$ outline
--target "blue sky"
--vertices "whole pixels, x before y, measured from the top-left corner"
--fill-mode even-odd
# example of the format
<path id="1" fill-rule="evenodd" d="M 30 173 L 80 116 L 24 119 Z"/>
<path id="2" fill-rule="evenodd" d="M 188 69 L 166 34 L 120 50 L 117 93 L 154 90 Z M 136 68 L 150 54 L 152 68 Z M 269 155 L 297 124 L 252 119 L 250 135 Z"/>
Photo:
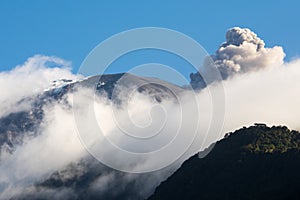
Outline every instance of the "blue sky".
<path id="1" fill-rule="evenodd" d="M 99 43 L 114 34 L 133 28 L 151 26 L 165 27 L 176 30 L 188 35 L 198 41 L 211 55 L 225 39 L 225 33 L 227 29 L 234 26 L 247 27 L 257 33 L 265 42 L 267 46 L 282 45 L 287 55 L 286 60 L 290 60 L 300 55 L 299 43 L 300 29 L 299 23 L 300 15 L 300 3 L 296 1 L 211 1 L 171 1 L 167 0 L 137 1 L 61 1 L 57 0 L 49 1 L 41 0 L 19 1 L 1 0 L 0 5 L 0 71 L 8 70 L 23 62 L 29 57 L 38 54 L 57 56 L 72 62 L 74 67 L 73 71 L 76 72 L 86 55 Z M 120 68 L 115 71 L 125 70 Z"/>

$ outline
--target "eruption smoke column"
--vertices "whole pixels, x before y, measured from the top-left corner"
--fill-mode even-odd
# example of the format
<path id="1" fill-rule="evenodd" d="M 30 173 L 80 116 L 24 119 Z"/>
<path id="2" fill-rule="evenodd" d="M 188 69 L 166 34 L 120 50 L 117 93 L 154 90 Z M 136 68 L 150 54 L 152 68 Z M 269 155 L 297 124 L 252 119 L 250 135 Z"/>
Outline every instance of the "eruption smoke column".
<path id="1" fill-rule="evenodd" d="M 244 28 L 235 27 L 228 30 L 226 34 L 226 42 L 221 45 L 216 52 L 215 55 L 211 55 L 211 59 L 213 60 L 215 66 L 219 69 L 223 79 L 226 79 L 235 75 L 259 70 L 264 68 L 271 67 L 275 67 L 283 64 L 283 60 L 285 56 L 285 54 L 281 46 L 277 46 L 270 48 L 266 48 L 263 40 L 258 37 L 255 33 L 248 29 Z M 204 87 L 203 80 L 199 73 L 199 72 L 190 74 L 191 81 L 191 85 L 195 88 L 200 89 Z M 208 62 L 204 63 L 204 67 L 209 64 Z"/>

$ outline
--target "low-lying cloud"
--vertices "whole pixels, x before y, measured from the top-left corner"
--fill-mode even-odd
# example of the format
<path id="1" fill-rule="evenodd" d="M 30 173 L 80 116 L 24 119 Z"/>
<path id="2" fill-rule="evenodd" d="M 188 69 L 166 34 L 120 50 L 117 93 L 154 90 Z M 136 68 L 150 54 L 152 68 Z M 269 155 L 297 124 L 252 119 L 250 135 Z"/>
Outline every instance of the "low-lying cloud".
<path id="1" fill-rule="evenodd" d="M 71 63 L 60 58 L 52 56 L 35 55 L 35 56 L 29 58 L 24 64 L 16 66 L 13 70 L 9 71 L 0 72 L 0 88 L 1 92 L 0 103 L 0 117 L 8 113 L 16 111 L 19 109 L 24 109 L 28 108 L 27 102 L 24 101 L 18 104 L 15 104 L 19 101 L 27 97 L 31 97 L 35 95 L 40 94 L 46 88 L 51 86 L 51 82 L 61 78 L 76 79 L 80 78 L 76 75 L 72 74 L 71 69 Z"/>
<path id="2" fill-rule="evenodd" d="M 261 122 L 266 123 L 269 125 L 285 125 L 290 128 L 300 130 L 300 126 L 299 122 L 300 112 L 299 102 L 300 96 L 299 92 L 300 90 L 300 59 L 295 60 L 277 67 L 238 76 L 233 79 L 223 82 L 226 94 L 226 110 L 225 131 L 231 131 L 244 125 L 250 125 L 256 122 Z"/>

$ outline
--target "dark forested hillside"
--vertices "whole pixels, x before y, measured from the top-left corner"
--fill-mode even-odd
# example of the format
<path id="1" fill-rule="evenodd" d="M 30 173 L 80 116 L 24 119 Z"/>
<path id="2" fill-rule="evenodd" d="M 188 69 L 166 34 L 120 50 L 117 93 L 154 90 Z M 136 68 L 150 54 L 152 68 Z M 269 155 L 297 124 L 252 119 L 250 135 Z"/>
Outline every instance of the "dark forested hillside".
<path id="1" fill-rule="evenodd" d="M 268 127 L 263 124 L 257 124 L 248 128 L 243 128 L 232 133 L 227 134 L 223 140 L 217 142 L 211 153 L 201 159 L 196 155 L 192 157 L 183 164 L 181 168 L 177 171 L 157 188 L 154 194 L 150 198 L 151 200 L 182 199 L 257 199 L 300 199 L 300 133 L 297 131 L 292 131 L 283 126 L 278 126 Z"/>

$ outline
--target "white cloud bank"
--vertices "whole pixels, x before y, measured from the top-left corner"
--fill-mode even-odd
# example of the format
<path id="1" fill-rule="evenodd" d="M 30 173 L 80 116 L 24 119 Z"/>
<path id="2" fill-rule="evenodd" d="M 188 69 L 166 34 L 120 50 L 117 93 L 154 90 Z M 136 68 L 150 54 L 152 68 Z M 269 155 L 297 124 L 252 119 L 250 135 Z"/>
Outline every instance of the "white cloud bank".
<path id="1" fill-rule="evenodd" d="M 26 97 L 31 97 L 42 92 L 46 88 L 51 86 L 51 82 L 62 78 L 71 79 L 76 79 L 79 77 L 71 73 L 71 63 L 60 58 L 51 56 L 36 55 L 29 58 L 24 64 L 16 66 L 13 70 L 9 71 L 0 72 L 0 89 L 1 93 L 0 100 L 0 117 L 10 112 L 14 111 L 17 102 Z M 22 106 L 29 107 L 24 105 Z"/>
<path id="2" fill-rule="evenodd" d="M 290 128 L 300 130 L 300 69 L 300 58 L 291 62 L 269 69 L 242 75 L 230 80 L 223 82 L 226 94 L 226 114 L 225 131 L 231 131 L 244 125 L 249 125 L 255 122 L 263 122 L 272 125 L 286 125 Z"/>

